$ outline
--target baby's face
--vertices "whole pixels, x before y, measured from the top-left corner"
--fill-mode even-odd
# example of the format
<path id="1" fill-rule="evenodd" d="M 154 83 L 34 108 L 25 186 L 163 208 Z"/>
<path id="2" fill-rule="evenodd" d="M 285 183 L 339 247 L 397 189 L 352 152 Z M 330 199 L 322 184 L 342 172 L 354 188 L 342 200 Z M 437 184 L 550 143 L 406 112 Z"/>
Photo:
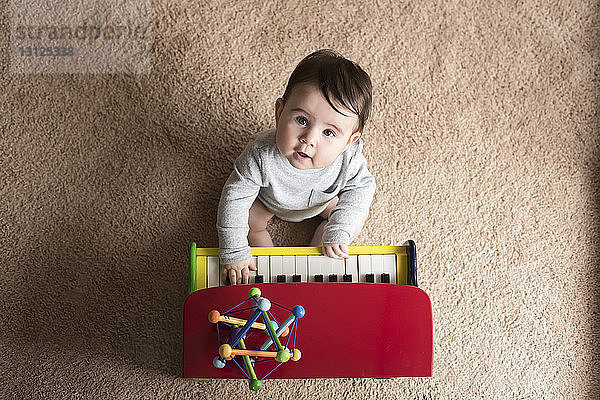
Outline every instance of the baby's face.
<path id="1" fill-rule="evenodd" d="M 303 84 L 294 88 L 285 104 L 279 98 L 276 103 L 276 142 L 279 150 L 296 169 L 314 169 L 328 166 L 354 141 L 359 138 L 359 133 L 354 131 L 357 126 L 358 117 L 347 109 L 334 103 L 338 109 L 347 116 L 340 114 L 331 107 L 317 86 L 312 84 Z"/>

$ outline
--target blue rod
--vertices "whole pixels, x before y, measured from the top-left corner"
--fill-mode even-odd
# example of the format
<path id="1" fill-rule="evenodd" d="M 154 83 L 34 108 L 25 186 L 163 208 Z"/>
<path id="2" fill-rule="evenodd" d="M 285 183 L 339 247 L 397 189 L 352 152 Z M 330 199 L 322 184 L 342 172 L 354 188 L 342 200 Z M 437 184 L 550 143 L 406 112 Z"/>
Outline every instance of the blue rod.
<path id="1" fill-rule="evenodd" d="M 297 326 L 299 322 L 298 323 L 298 319 L 296 319 L 293 329 L 294 331 L 293 350 L 292 351 L 295 349 L 296 337 L 296 332 Z"/>
<path id="2" fill-rule="evenodd" d="M 245 377 L 245 378 L 249 379 L 246 374 L 246 376 L 245 376 L 241 374 L 240 373 L 238 370 L 227 363 L 225 363 L 225 365 L 232 369 L 234 371 L 243 378 Z M 238 366 L 239 368 L 239 365 Z"/>
<path id="3" fill-rule="evenodd" d="M 260 380 L 262 380 L 266 379 L 273 371 L 283 364 L 283 363 L 279 362 L 281 363 L 277 363 L 279 364 L 277 365 Z"/>
<path id="4" fill-rule="evenodd" d="M 278 304 L 274 302 L 271 303 L 279 307 L 287 310 L 291 312 L 292 312 L 292 310 L 288 308 Z"/>
<path id="5" fill-rule="evenodd" d="M 251 298 L 248 298 L 237 305 L 231 308 L 222 314 L 222 315 L 226 315 L 228 313 L 232 310 L 236 308 L 249 300 L 251 300 Z"/>
<path id="6" fill-rule="evenodd" d="M 231 312 L 228 314 L 226 315 L 231 315 L 242 312 L 242 311 L 251 310 L 249 309 L 253 309 L 256 307 L 249 307 L 245 308 Z"/>
<path id="7" fill-rule="evenodd" d="M 270 312 L 269 310 L 268 313 L 271 319 L 275 321 L 277 324 L 278 325 L 279 325 L 278 321 L 276 319 Z"/>
<path id="8" fill-rule="evenodd" d="M 241 367 L 234 358 L 232 358 L 232 362 L 233 360 L 234 362 L 242 372 L 247 379 L 251 379 L 250 378 L 246 373 L 244 369 L 242 368 Z"/>
<path id="9" fill-rule="evenodd" d="M 233 348 L 237 345 L 242 338 L 250 329 L 253 323 L 258 319 L 262 312 L 257 308 L 254 312 L 250 318 L 232 341 L 231 346 Z"/>

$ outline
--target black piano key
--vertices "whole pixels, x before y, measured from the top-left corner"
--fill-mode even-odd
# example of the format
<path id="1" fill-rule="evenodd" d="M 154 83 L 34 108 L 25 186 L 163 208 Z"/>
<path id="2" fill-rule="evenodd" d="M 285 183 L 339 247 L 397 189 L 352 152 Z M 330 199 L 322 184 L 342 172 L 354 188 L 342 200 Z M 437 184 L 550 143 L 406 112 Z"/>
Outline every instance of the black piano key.
<path id="1" fill-rule="evenodd" d="M 276 281 L 278 282 L 276 283 L 285 283 L 286 281 L 286 276 L 284 275 L 277 275 Z"/>
<path id="2" fill-rule="evenodd" d="M 390 274 L 388 273 L 382 273 L 381 276 L 381 282 L 384 283 L 390 283 Z"/>
<path id="3" fill-rule="evenodd" d="M 314 281 L 317 282 L 323 282 L 323 275 L 319 274 L 320 275 L 315 275 L 314 277 Z"/>
<path id="4" fill-rule="evenodd" d="M 295 282 L 301 282 L 301 275 L 295 274 L 294 276 L 293 274 L 292 281 Z"/>
<path id="5" fill-rule="evenodd" d="M 352 282 L 352 275 L 348 274 L 344 274 L 343 277 L 343 282 Z"/>
<path id="6" fill-rule="evenodd" d="M 255 279 L 255 283 L 263 283 L 264 280 L 263 275 L 256 275 Z"/>
<path id="7" fill-rule="evenodd" d="M 337 282 L 337 275 L 333 274 L 330 274 L 328 278 L 328 281 L 331 282 Z"/>
<path id="8" fill-rule="evenodd" d="M 227 275 L 225 282 L 225 284 L 229 286 L 230 285 L 231 285 L 230 277 L 228 276 Z"/>
<path id="9" fill-rule="evenodd" d="M 369 283 L 374 283 L 374 274 L 370 273 L 372 274 L 366 274 L 366 282 Z"/>

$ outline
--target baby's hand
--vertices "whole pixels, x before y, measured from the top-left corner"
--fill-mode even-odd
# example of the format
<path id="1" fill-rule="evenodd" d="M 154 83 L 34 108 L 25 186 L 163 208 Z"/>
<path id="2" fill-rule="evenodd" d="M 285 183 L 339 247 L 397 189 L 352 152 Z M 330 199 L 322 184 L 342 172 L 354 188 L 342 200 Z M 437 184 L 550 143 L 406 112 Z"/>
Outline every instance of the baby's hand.
<path id="1" fill-rule="evenodd" d="M 338 243 L 323 243 L 322 250 L 323 248 L 323 254 L 331 258 L 338 259 L 349 258 L 348 251 L 349 251 L 348 247 L 344 244 Z"/>
<path id="2" fill-rule="evenodd" d="M 255 271 L 257 268 L 254 259 L 248 259 L 239 262 L 228 264 L 223 264 L 222 275 L 222 281 L 226 282 L 227 277 L 229 277 L 231 285 L 242 284 L 248 284 L 249 269 Z"/>

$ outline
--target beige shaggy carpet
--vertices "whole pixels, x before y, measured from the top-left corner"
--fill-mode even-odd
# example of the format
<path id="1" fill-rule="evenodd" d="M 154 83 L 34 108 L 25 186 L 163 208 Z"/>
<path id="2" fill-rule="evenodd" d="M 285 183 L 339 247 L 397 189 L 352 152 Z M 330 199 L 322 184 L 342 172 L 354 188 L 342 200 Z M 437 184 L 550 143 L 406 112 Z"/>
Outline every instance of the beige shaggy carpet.
<path id="1" fill-rule="evenodd" d="M 0 179 L 0 399 L 214 399 L 239 398 L 518 399 L 599 399 L 600 199 L 600 4 L 596 1 L 290 1 L 104 1 L 50 2 L 23 0 L 1 2 Z M 196 382 L 181 379 L 182 311 L 187 289 L 187 254 L 190 241 L 206 247 L 217 246 L 215 218 L 220 191 L 234 160 L 253 134 L 274 124 L 274 105 L 296 63 L 311 51 L 331 47 L 357 62 L 372 75 L 375 107 L 364 133 L 365 153 L 378 186 L 369 219 L 355 244 L 398 244 L 413 238 L 418 246 L 420 287 L 430 295 L 433 306 L 435 360 L 432 378 L 266 381 L 259 395 L 249 391 L 244 380 Z M 277 245 L 307 245 L 317 220 L 294 224 L 273 221 L 269 228 Z M 56 44 L 50 57 L 39 48 Z"/>

